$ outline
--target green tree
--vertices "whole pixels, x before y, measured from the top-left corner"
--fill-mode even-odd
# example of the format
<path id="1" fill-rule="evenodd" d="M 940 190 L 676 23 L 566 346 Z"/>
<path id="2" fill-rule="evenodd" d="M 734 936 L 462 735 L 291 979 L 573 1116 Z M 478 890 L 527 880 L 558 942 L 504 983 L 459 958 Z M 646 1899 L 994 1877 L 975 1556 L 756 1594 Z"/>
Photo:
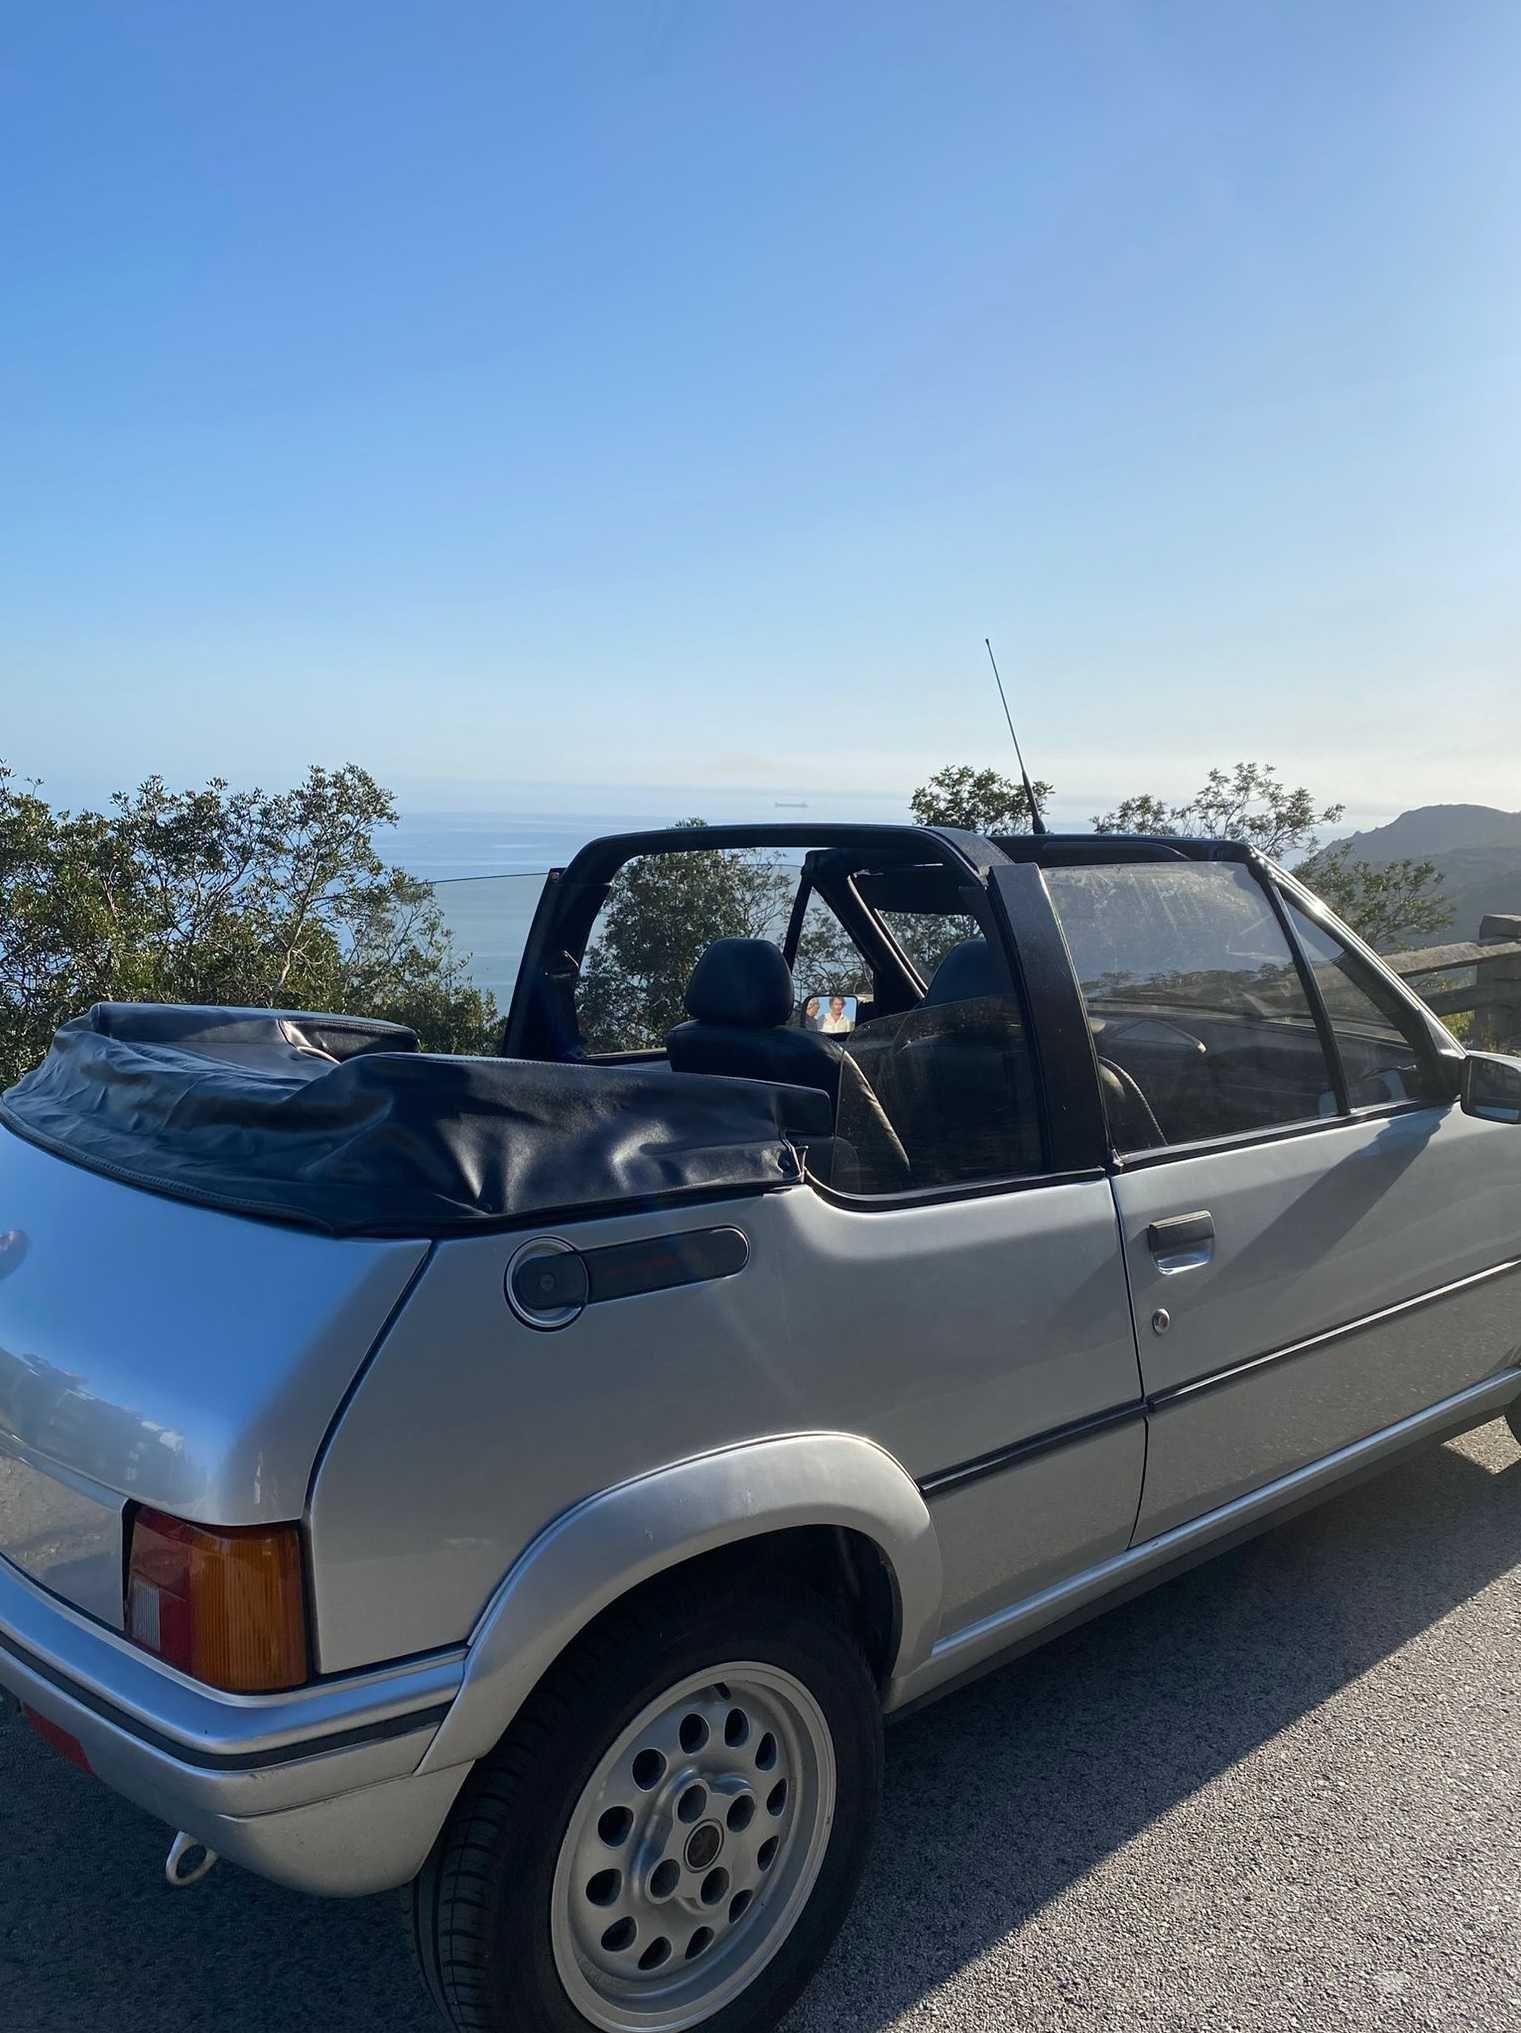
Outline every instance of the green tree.
<path id="1" fill-rule="evenodd" d="M 577 994 L 578 1023 L 588 1051 L 636 1050 L 659 1042 L 684 1016 L 682 997 L 694 966 L 709 941 L 721 937 L 763 937 L 773 934 L 777 914 L 785 912 L 784 880 L 770 858 L 742 851 L 706 850 L 636 857 L 615 876 L 583 963 Z M 679 823 L 682 830 L 701 829 L 707 822 L 696 817 Z"/>
<path id="2" fill-rule="evenodd" d="M 198 791 L 170 791 L 158 776 L 111 799 L 106 813 L 58 811 L 0 763 L 0 1086 L 40 1059 L 56 1026 L 98 999 L 193 1002 L 367 1013 L 411 1023 L 429 1050 L 478 1050 L 486 1047 L 497 1015 L 490 998 L 469 984 L 428 885 L 383 862 L 374 845 L 375 832 L 396 822 L 394 799 L 368 773 L 352 765 L 331 772 L 316 767 L 290 792 L 233 791 L 219 778 Z"/>
<path id="3" fill-rule="evenodd" d="M 1441 893 L 1442 875 L 1431 861 L 1406 860 L 1380 867 L 1354 858 L 1348 842 L 1321 845 L 1319 829 L 1341 821 L 1342 804 L 1321 805 L 1306 786 L 1286 786 L 1274 765 L 1239 762 L 1231 770 L 1212 769 L 1197 793 L 1179 805 L 1147 792 L 1133 795 L 1091 822 L 1096 832 L 1160 836 L 1193 836 L 1238 840 L 1288 867 L 1364 938 L 1385 948 L 1442 929 L 1452 919 Z M 960 765 L 943 768 L 911 794 L 910 810 L 920 824 L 962 826 L 985 834 L 1029 829 L 1029 802 L 1021 784 L 996 772 Z M 953 934 L 948 920 L 929 920 L 906 931 L 921 968 L 930 967 Z M 1052 794 L 1051 784 L 1034 784 L 1038 808 L 1044 814 Z"/>
<path id="4" fill-rule="evenodd" d="M 1338 823 L 1345 808 L 1338 803 L 1319 808 L 1307 787 L 1285 787 L 1274 766 L 1239 762 L 1230 772 L 1212 768 L 1202 788 L 1183 804 L 1172 805 L 1147 793 L 1127 798 L 1114 810 L 1091 821 L 1096 832 L 1231 839 L 1245 843 L 1277 862 L 1313 854 L 1319 845 L 1317 826 Z"/>
<path id="5" fill-rule="evenodd" d="M 1149 794 L 1134 796 L 1092 822 L 1096 832 L 1223 838 L 1240 841 L 1288 867 L 1369 943 L 1386 947 L 1446 927 L 1453 915 L 1440 894 L 1443 877 L 1431 861 L 1405 860 L 1381 866 L 1354 859 L 1349 842 L 1322 847 L 1317 828 L 1339 822 L 1345 809 L 1340 803 L 1320 807 L 1306 786 L 1287 787 L 1273 766 L 1239 762 L 1231 771 L 1211 770 L 1203 787 L 1186 803 L 1176 806 Z"/>
<path id="6" fill-rule="evenodd" d="M 1431 860 L 1404 859 L 1380 865 L 1354 859 L 1349 841 L 1326 846 L 1297 864 L 1293 872 L 1368 943 L 1389 952 L 1451 925 L 1454 911 L 1441 894 L 1444 877 Z"/>
<path id="7" fill-rule="evenodd" d="M 984 835 L 1028 831 L 1031 820 L 1030 801 L 1022 784 L 991 769 L 976 770 L 969 765 L 947 765 L 912 793 L 910 801 L 911 816 L 921 825 L 963 828 Z M 1036 780 L 1032 785 L 1037 808 L 1043 815 L 1054 788 L 1048 783 Z"/>
<path id="8" fill-rule="evenodd" d="M 777 855 L 757 850 L 699 850 L 639 857 L 627 864 L 614 879 L 583 963 L 577 991 L 578 1021 L 584 1043 L 591 1053 L 656 1047 L 685 1016 L 684 993 L 694 967 L 709 941 L 726 936 L 783 941 L 800 875 Z M 866 986 L 858 954 L 829 912 L 819 905 L 807 913 L 794 967 L 800 987 L 811 993 L 859 993 Z M 696 818 L 681 822 L 681 830 L 700 830 L 707 822 Z"/>
<path id="9" fill-rule="evenodd" d="M 1023 783 L 991 769 L 977 770 L 966 764 L 945 766 L 910 795 L 910 812 L 920 825 L 963 828 L 985 836 L 1030 831 L 1032 813 Z M 959 942 L 979 932 L 973 917 L 907 914 L 893 917 L 891 930 L 923 979 L 928 983 L 944 956 Z M 1043 816 L 1054 788 L 1050 783 L 1038 780 L 1032 783 L 1037 809 Z"/>

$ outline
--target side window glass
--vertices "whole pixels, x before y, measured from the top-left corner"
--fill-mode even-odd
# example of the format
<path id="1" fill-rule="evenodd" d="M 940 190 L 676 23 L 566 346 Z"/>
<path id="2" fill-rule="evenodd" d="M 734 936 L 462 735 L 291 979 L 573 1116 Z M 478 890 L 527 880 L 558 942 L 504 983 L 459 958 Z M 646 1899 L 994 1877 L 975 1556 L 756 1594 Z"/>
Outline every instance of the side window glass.
<path id="1" fill-rule="evenodd" d="M 1318 987 L 1340 1050 L 1352 1107 L 1385 1106 L 1405 1100 L 1435 1102 L 1444 1098 L 1430 1044 L 1418 1020 L 1384 979 L 1337 936 L 1285 898 L 1299 940 Z"/>
<path id="2" fill-rule="evenodd" d="M 862 954 L 818 892 L 810 889 L 792 968 L 799 1001 L 795 1020 L 801 1028 L 835 1036 L 848 1035 L 872 1016 L 873 981 Z"/>
<path id="3" fill-rule="evenodd" d="M 970 916 L 924 912 L 913 913 L 888 909 L 880 911 L 881 920 L 926 984 L 932 981 L 940 963 L 955 946 L 980 932 L 976 920 Z"/>
<path id="4" fill-rule="evenodd" d="M 1336 1108 L 1332 1078 L 1293 953 L 1266 891 L 1240 863 L 1163 862 L 1049 870 L 1047 878 L 1087 1006 L 1112 1137 L 1121 1152 L 1209 1140 L 1330 1114 Z"/>
<path id="5" fill-rule="evenodd" d="M 685 1018 L 684 994 L 698 959 L 710 941 L 724 937 L 763 938 L 782 943 L 798 884 L 798 869 L 775 855 L 752 850 L 700 850 L 639 856 L 620 869 L 592 929 L 576 990 L 577 1021 L 586 1050 L 594 1054 L 661 1049 L 670 1030 Z"/>
<path id="6" fill-rule="evenodd" d="M 924 1001 L 911 1012 L 862 1023 L 843 1041 L 854 1075 L 841 1081 L 834 1182 L 848 1190 L 869 1194 L 989 1182 L 1037 1173 L 1044 1167 L 1034 1064 L 1024 1014 L 1000 953 L 974 928 L 971 935 L 946 941 Z M 882 1138 L 880 1116 L 890 1125 L 890 1141 Z"/>

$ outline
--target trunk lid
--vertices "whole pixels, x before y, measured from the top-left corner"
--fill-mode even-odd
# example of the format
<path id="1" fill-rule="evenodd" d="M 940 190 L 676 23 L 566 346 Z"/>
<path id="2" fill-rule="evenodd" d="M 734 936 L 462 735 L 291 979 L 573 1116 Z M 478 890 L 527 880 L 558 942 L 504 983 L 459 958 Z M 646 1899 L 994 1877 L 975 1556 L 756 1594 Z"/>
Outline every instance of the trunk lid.
<path id="1" fill-rule="evenodd" d="M 68 1162 L 0 1127 L 0 1554 L 92 1615 L 120 1622 L 123 1509 L 136 1501 L 197 1522 L 234 1526 L 299 1518 L 325 1434 L 360 1366 L 428 1253 L 425 1241 L 333 1237 L 217 1212 L 125 1185 Z"/>

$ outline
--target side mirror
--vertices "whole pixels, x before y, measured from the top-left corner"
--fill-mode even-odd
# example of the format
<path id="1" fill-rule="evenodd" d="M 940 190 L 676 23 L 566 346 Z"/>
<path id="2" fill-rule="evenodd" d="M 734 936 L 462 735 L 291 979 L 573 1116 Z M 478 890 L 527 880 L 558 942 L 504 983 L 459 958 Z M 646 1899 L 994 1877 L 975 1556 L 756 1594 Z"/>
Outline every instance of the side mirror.
<path id="1" fill-rule="evenodd" d="M 1465 1113 L 1490 1121 L 1521 1124 L 1521 1062 L 1485 1053 L 1468 1053 L 1462 1067 L 1461 1106 Z"/>

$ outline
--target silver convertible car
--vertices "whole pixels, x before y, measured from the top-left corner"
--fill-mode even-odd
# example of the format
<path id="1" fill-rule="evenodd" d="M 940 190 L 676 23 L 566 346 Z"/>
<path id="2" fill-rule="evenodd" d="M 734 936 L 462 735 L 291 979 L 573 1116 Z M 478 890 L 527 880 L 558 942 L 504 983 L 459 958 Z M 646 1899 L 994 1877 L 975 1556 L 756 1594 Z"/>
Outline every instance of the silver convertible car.
<path id="1" fill-rule="evenodd" d="M 1509 1414 L 1521 1391 L 1521 1061 L 1464 1052 L 1407 988 L 1291 878 L 1233 844 L 845 827 L 679 830 L 598 840 L 546 885 L 497 1057 L 434 1057 L 394 1024 L 271 1011 L 97 1005 L 0 1104 L 0 1678 L 46 1740 L 174 1829 L 170 1880 L 191 1882 L 220 1854 L 290 1886 L 342 1896 L 402 1886 L 425 1983 L 460 2033 L 771 2029 L 827 1951 L 865 1865 L 880 1792 L 882 1722 L 1424 1443 Z"/>

